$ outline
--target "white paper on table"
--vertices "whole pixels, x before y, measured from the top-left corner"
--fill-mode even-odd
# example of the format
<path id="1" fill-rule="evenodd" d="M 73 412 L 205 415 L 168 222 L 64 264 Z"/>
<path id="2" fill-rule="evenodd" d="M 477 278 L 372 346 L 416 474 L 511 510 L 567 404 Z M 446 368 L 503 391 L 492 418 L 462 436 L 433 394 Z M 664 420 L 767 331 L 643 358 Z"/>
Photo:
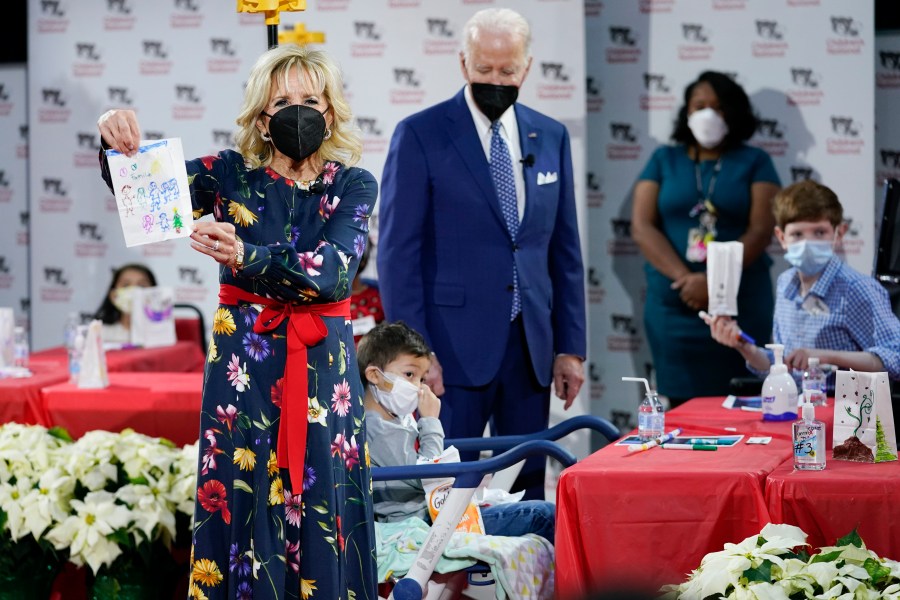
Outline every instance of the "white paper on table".
<path id="1" fill-rule="evenodd" d="M 182 146 L 180 138 L 170 138 L 159 140 L 142 140 L 137 155 L 129 157 L 114 150 L 106 150 L 110 173 L 126 245 L 129 247 L 189 236 L 193 227 L 192 207 Z"/>

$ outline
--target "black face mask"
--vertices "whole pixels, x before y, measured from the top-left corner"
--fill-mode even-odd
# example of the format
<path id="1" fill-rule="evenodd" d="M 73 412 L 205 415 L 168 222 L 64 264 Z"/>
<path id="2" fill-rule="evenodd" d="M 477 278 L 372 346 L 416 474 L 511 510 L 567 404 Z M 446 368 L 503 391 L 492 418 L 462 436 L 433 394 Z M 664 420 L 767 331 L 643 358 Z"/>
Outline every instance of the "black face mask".
<path id="1" fill-rule="evenodd" d="M 277 111 L 273 116 L 263 112 L 262 114 L 270 118 L 269 127 L 269 134 L 276 149 L 288 157 L 299 162 L 305 159 L 317 151 L 323 142 L 327 125 L 323 115 L 317 110 L 309 106 L 297 105 L 289 105 Z"/>
<path id="2" fill-rule="evenodd" d="M 480 83 L 469 83 L 475 103 L 479 108 L 491 122 L 495 121 L 516 101 L 518 94 L 518 87 L 510 85 L 499 85 Z"/>

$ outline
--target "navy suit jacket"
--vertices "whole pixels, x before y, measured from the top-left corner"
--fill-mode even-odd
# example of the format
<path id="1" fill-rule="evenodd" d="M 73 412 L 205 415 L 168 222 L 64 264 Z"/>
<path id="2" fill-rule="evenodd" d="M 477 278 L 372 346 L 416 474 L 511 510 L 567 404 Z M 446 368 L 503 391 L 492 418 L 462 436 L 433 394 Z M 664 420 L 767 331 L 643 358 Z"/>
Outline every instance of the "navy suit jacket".
<path id="1" fill-rule="evenodd" d="M 394 131 L 383 174 L 379 215 L 377 262 L 380 290 L 387 320 L 402 320 L 424 335 L 442 365 L 444 384 L 466 386 L 486 385 L 497 375 L 509 335 L 514 261 L 518 269 L 524 328 L 534 370 L 541 385 L 548 386 L 552 378 L 552 365 L 555 353 L 586 355 L 584 283 L 568 132 L 562 124 L 520 104 L 515 105 L 522 157 L 534 156 L 534 165 L 513 165 L 525 169 L 525 211 L 514 241 L 505 224 L 481 142 L 462 90 L 452 98 L 402 120 Z M 556 181 L 537 185 L 539 175 L 556 174 Z"/>

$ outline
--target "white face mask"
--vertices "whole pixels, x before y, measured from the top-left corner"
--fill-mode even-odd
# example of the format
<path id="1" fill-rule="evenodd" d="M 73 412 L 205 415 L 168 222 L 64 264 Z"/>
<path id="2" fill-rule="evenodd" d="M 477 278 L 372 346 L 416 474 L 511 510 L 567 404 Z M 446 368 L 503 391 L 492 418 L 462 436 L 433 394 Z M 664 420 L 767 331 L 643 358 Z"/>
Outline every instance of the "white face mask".
<path id="1" fill-rule="evenodd" d="M 400 375 L 386 373 L 378 369 L 385 379 L 392 384 L 392 391 L 381 390 L 376 384 L 369 384 L 378 403 L 389 412 L 401 419 L 411 414 L 418 406 L 420 388 Z"/>
<path id="2" fill-rule="evenodd" d="M 129 286 L 125 287 L 117 288 L 112 291 L 110 300 L 117 309 L 123 313 L 128 314 L 132 312 L 135 291 L 138 286 Z"/>
<path id="3" fill-rule="evenodd" d="M 713 108 L 705 108 L 694 112 L 688 118 L 688 126 L 697 142 L 703 147 L 709 149 L 718 146 L 728 133 L 728 127 L 723 118 Z"/>

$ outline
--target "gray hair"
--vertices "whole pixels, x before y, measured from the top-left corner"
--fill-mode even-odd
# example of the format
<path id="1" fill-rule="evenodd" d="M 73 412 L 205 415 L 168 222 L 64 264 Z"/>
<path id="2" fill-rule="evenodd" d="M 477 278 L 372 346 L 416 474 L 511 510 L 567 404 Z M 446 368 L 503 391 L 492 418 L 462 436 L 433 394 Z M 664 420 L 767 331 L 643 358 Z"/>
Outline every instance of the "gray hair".
<path id="1" fill-rule="evenodd" d="M 471 55 L 472 46 L 477 40 L 479 31 L 488 30 L 509 33 L 520 37 L 523 42 L 524 55 L 522 59 L 527 59 L 530 54 L 531 32 L 528 22 L 522 15 L 512 9 L 504 8 L 491 8 L 478 11 L 468 20 L 463 29 L 463 53 L 467 63 Z"/>

